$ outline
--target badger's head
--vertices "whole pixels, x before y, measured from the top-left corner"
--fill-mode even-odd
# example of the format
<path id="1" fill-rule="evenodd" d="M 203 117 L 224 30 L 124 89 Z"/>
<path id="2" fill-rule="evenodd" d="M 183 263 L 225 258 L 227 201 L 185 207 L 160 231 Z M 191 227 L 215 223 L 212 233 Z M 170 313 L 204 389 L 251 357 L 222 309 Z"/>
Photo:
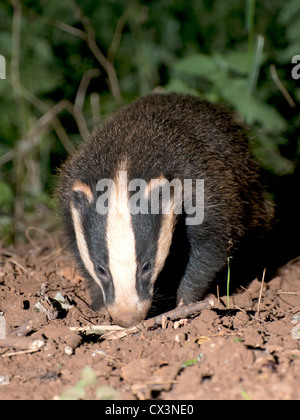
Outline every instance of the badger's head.
<path id="1" fill-rule="evenodd" d="M 71 193 L 70 208 L 72 227 L 75 234 L 77 251 L 84 269 L 100 288 L 102 292 L 105 305 L 114 322 L 124 327 L 132 325 L 144 319 L 151 306 L 155 282 L 167 258 L 172 240 L 174 226 L 176 219 L 171 198 L 169 210 L 164 214 L 160 211 L 156 214 L 136 212 L 132 207 L 133 203 L 128 180 L 122 171 L 117 171 L 111 188 L 104 190 L 103 194 L 93 191 L 91 187 L 81 180 L 76 180 L 73 184 Z M 151 205 L 150 200 L 151 192 L 165 182 L 165 178 L 161 177 L 146 183 L 144 188 L 140 189 L 149 211 Z M 107 204 L 104 212 L 103 204 Z"/>

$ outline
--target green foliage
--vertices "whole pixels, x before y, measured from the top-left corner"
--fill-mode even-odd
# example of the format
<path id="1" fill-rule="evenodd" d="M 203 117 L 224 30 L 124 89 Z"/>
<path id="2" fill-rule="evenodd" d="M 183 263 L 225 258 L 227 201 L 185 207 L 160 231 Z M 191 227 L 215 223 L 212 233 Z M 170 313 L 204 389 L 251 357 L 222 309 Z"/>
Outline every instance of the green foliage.
<path id="1" fill-rule="evenodd" d="M 292 173 L 300 158 L 299 114 L 300 92 L 299 82 L 291 78 L 291 58 L 299 53 L 300 9 L 298 0 L 264 2 L 259 0 L 248 0 L 244 2 L 217 0 L 168 0 L 148 2 L 144 0 L 117 0 L 96 2 L 91 0 L 76 0 L 42 2 L 36 0 L 0 2 L 0 52 L 7 60 L 7 79 L 0 82 L 0 236 L 11 240 L 21 238 L 28 223 L 34 222 L 46 229 L 55 228 L 56 222 L 38 216 L 45 207 L 54 206 L 51 194 L 55 186 L 55 171 L 64 159 L 91 130 L 121 105 L 156 88 L 198 95 L 211 101 L 221 103 L 235 112 L 240 120 L 249 126 L 255 152 L 264 168 L 274 175 L 279 176 Z M 294 109 L 286 100 L 288 94 L 295 103 Z"/>
<path id="2" fill-rule="evenodd" d="M 253 129 L 257 143 L 256 151 L 266 167 L 276 173 L 283 174 L 293 170 L 293 164 L 280 154 L 279 147 L 283 142 L 281 137 L 288 127 L 288 122 L 275 108 L 264 101 L 258 95 L 251 92 L 252 88 L 253 73 L 259 72 L 255 67 L 251 67 L 251 58 L 247 52 L 233 52 L 227 55 L 216 54 L 208 55 L 199 53 L 191 55 L 178 61 L 173 68 L 173 76 L 166 87 L 166 91 L 176 91 L 198 94 L 211 101 L 220 103 L 224 102 L 239 113 L 245 123 Z"/>
<path id="3" fill-rule="evenodd" d="M 62 393 L 59 397 L 60 400 L 111 400 L 115 400 L 120 398 L 120 395 L 114 388 L 106 386 L 102 386 L 99 382 L 96 373 L 91 367 L 87 366 L 81 371 L 81 378 L 74 387 L 68 388 L 62 392 Z"/>
<path id="4" fill-rule="evenodd" d="M 181 367 L 183 369 L 188 367 L 193 366 L 201 361 L 201 360 L 203 356 L 203 354 L 201 353 L 196 357 L 198 358 L 191 359 L 184 362 Z"/>

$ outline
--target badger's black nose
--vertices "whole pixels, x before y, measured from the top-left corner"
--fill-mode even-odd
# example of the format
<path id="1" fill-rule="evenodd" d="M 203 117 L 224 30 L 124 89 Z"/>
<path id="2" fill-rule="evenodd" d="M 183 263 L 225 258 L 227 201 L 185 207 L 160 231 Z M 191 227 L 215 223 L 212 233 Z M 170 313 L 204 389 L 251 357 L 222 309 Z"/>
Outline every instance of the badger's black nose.
<path id="1" fill-rule="evenodd" d="M 127 328 L 128 327 L 133 326 L 144 319 L 144 316 L 141 315 L 136 313 L 129 313 L 123 314 L 121 313 L 116 316 L 114 316 L 112 317 L 115 324 L 119 325 L 119 326 Z"/>

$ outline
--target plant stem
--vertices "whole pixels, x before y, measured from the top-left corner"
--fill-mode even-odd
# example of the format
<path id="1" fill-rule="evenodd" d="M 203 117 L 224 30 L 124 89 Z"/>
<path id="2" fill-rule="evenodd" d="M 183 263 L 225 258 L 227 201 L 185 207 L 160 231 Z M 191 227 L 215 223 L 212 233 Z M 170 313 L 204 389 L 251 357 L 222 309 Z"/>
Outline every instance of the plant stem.
<path id="1" fill-rule="evenodd" d="M 229 256 L 227 259 L 228 265 L 227 282 L 227 306 L 229 310 L 230 308 L 229 291 L 230 289 L 230 259 L 233 257 Z"/>
<path id="2" fill-rule="evenodd" d="M 255 0 L 247 0 L 246 3 L 246 23 L 245 21 L 246 26 L 246 30 L 248 34 L 248 52 L 250 56 L 253 54 L 254 41 L 255 31 L 255 22 L 254 24 L 255 16 Z"/>
<path id="3" fill-rule="evenodd" d="M 262 35 L 258 35 L 253 54 L 252 64 L 249 76 L 249 89 L 251 93 L 254 93 L 256 89 L 260 70 L 262 61 L 262 58 L 264 46 L 264 36 Z"/>

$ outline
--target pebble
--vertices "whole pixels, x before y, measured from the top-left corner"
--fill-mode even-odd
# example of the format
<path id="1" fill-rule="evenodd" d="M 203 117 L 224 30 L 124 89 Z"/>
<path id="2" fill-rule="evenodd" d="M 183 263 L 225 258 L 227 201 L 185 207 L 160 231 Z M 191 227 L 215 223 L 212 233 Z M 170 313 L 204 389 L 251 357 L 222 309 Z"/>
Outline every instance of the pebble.
<path id="1" fill-rule="evenodd" d="M 10 380 L 8 375 L 0 375 L 0 386 L 4 386 L 9 384 L 10 382 Z"/>

